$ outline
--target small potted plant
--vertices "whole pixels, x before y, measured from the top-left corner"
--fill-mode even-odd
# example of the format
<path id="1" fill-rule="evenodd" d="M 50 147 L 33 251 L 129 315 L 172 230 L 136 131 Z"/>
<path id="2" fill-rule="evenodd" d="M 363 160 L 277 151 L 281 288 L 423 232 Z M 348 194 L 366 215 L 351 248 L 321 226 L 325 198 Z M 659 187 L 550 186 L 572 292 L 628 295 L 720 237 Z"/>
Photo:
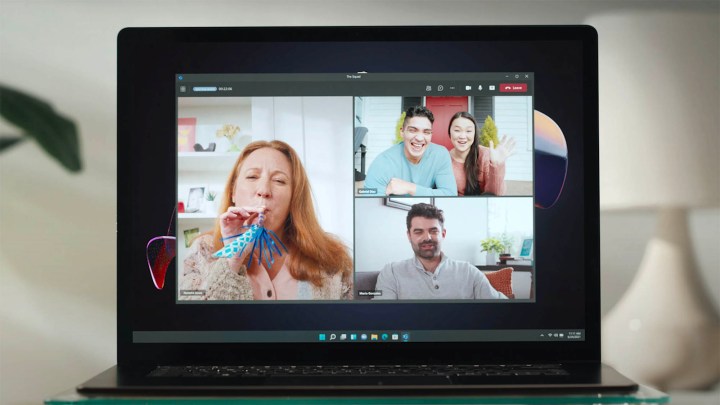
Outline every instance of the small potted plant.
<path id="1" fill-rule="evenodd" d="M 498 260 L 498 255 L 504 252 L 505 247 L 500 239 L 495 237 L 491 237 L 481 240 L 482 252 L 487 252 L 486 257 L 486 265 L 496 265 Z"/>
<path id="2" fill-rule="evenodd" d="M 217 193 L 213 191 L 208 191 L 206 198 L 205 212 L 210 213 L 216 213 L 218 209 L 218 206 L 216 205 L 217 201 L 216 196 L 217 198 Z"/>

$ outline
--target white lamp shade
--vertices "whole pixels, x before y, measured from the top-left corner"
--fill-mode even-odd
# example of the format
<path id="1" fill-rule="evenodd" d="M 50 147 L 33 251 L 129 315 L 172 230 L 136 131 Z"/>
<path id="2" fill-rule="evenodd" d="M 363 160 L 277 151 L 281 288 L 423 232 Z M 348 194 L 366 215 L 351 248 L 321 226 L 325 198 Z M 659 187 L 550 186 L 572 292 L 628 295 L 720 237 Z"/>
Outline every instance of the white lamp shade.
<path id="1" fill-rule="evenodd" d="M 717 206 L 720 202 L 720 90 L 720 44 L 718 13 L 693 13 L 637 11 L 637 16 L 631 13 L 598 15 L 587 19 L 599 32 L 599 65 L 601 205 L 602 209 L 669 206 L 680 207 Z"/>

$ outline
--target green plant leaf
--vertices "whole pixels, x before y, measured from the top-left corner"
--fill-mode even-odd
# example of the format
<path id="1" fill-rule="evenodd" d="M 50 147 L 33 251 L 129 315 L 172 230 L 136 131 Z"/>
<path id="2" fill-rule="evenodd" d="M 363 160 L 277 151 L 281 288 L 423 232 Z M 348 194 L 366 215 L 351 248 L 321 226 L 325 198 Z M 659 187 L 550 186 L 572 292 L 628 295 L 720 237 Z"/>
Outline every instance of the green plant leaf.
<path id="1" fill-rule="evenodd" d="M 54 158 L 68 170 L 72 172 L 79 172 L 82 168 L 80 157 L 79 139 L 75 123 L 69 119 L 56 113 L 48 103 L 13 89 L 0 85 L 0 115 L 23 130 L 25 135 L 36 140 L 44 150 Z"/>
<path id="2" fill-rule="evenodd" d="M 24 137 L 16 136 L 0 136 L 0 152 L 1 152 L 17 144 L 25 139 Z"/>

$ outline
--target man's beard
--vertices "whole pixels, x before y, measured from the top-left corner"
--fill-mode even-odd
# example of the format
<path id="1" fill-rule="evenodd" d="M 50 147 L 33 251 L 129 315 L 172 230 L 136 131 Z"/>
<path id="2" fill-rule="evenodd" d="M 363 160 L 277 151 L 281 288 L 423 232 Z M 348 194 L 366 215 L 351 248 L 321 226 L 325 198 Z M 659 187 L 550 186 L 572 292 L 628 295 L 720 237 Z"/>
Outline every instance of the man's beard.
<path id="1" fill-rule="evenodd" d="M 437 242 L 429 241 L 425 241 L 413 246 L 415 254 L 419 257 L 426 259 L 430 259 L 436 256 L 438 248 Z M 434 247 L 431 249 L 423 249 L 423 247 L 428 245 L 432 245 Z"/>

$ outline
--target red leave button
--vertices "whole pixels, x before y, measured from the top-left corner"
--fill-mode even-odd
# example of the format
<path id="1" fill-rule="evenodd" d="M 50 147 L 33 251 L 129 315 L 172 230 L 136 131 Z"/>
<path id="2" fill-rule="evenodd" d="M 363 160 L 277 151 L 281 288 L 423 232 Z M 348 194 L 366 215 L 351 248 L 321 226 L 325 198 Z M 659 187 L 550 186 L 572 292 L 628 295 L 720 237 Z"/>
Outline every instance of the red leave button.
<path id="1" fill-rule="evenodd" d="M 501 83 L 499 86 L 499 91 L 502 92 L 527 92 L 527 84 L 525 83 Z"/>

